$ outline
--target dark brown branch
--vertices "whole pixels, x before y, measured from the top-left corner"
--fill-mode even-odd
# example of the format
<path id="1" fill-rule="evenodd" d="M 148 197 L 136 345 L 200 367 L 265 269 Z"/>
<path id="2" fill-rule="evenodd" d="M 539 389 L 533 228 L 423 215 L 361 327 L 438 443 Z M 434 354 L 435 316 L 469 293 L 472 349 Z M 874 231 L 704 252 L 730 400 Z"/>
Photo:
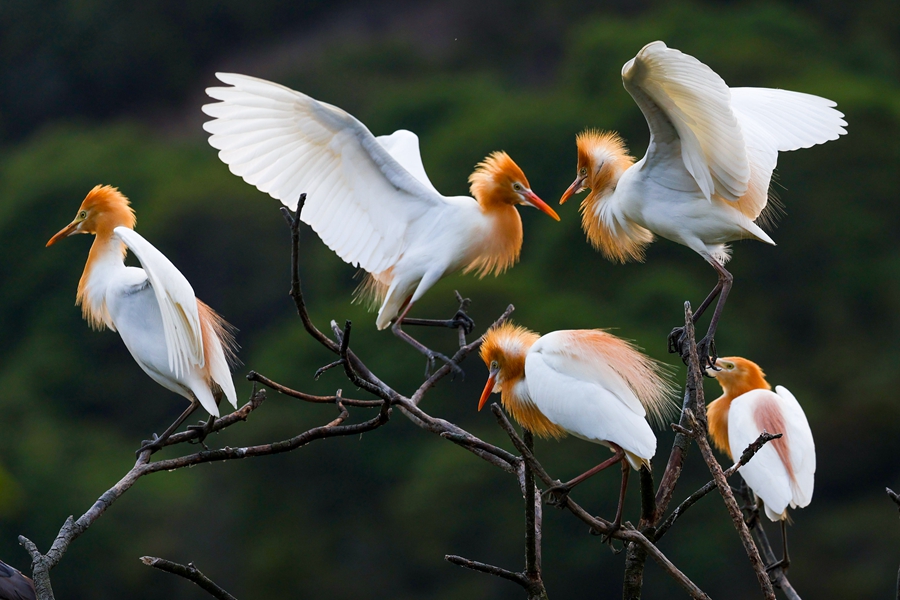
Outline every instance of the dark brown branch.
<path id="1" fill-rule="evenodd" d="M 777 562 L 775 555 L 764 529 L 758 521 L 751 530 L 762 557 L 769 566 Z M 792 586 L 783 568 L 779 566 L 769 570 L 770 578 L 773 582 L 775 586 L 779 587 L 784 593 L 788 600 L 801 600 L 800 596 Z M 746 506 L 751 506 L 755 505 L 755 501 L 748 486 L 742 480 L 742 484 L 738 489 Z"/>
<path id="2" fill-rule="evenodd" d="M 669 516 L 657 530 L 653 540 L 658 541 L 669 529 L 677 519 L 681 516 L 694 504 L 716 488 L 716 482 L 711 480 L 684 500 Z M 769 441 L 780 438 L 783 434 L 771 434 L 765 431 L 745 449 L 738 462 L 724 472 L 724 476 L 728 478 L 749 462 L 752 457 Z"/>
<path id="3" fill-rule="evenodd" d="M 342 396 L 316 396 L 295 390 L 282 385 L 254 371 L 250 371 L 247 376 L 247 380 L 257 382 L 281 394 L 312 403 L 334 404 L 339 399 L 345 406 L 360 407 L 380 407 L 384 404 L 382 400 L 361 400 L 346 398 Z"/>
<path id="4" fill-rule="evenodd" d="M 222 600 L 238 600 L 212 581 L 191 563 L 186 566 L 163 559 L 153 557 L 145 556 L 140 559 L 144 564 L 166 572 L 180 576 L 194 583 L 217 599 Z"/>
<path id="5" fill-rule="evenodd" d="M 703 393 L 702 381 L 703 377 L 697 352 L 697 346 L 695 342 L 690 304 L 685 302 L 685 330 L 689 356 L 686 388 L 693 399 L 689 404 L 693 409 L 683 411 L 690 421 L 688 425 L 721 495 L 746 552 L 764 595 L 769 600 L 775 600 L 775 595 L 771 582 L 739 508 L 723 472 L 713 453 L 707 438 L 706 408 Z"/>
<path id="6" fill-rule="evenodd" d="M 522 573 L 514 572 L 481 562 L 473 561 L 457 555 L 446 555 L 445 560 L 457 565 L 484 573 L 503 578 L 518 584 L 527 590 L 529 582 Z"/>
<path id="7" fill-rule="evenodd" d="M 644 534 L 636 530 L 629 523 L 623 523 L 621 529 L 613 531 L 611 522 L 591 515 L 567 495 L 563 506 L 588 525 L 591 531 L 596 534 L 610 536 L 611 538 L 638 544 L 680 585 L 695 599 L 708 599 L 709 597 L 668 559 Z M 536 459 L 531 451 L 517 433 L 499 406 L 495 402 L 491 407 L 500 425 L 506 432 L 526 463 L 547 486 L 557 485 L 559 481 L 553 479 Z"/>

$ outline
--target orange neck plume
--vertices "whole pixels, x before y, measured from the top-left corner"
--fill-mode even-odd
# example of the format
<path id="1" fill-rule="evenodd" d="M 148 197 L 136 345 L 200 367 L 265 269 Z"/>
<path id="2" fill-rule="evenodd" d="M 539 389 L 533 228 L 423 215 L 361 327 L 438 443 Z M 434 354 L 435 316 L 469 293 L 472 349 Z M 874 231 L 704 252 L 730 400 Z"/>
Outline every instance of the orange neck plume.
<path id="1" fill-rule="evenodd" d="M 756 389 L 771 389 L 771 385 L 766 381 L 764 372 L 756 363 L 740 357 L 730 357 L 718 360 L 722 363 L 735 365 L 731 370 L 725 367 L 715 375 L 723 390 L 723 395 L 709 404 L 707 408 L 707 416 L 710 436 L 715 446 L 734 460 L 730 449 L 728 433 L 728 414 L 732 400 L 743 394 Z"/>
<path id="2" fill-rule="evenodd" d="M 95 239 L 91 247 L 83 273 L 78 285 L 76 305 L 82 306 L 83 316 L 93 329 L 102 329 L 106 324 L 111 322 L 104 300 L 94 301 L 89 297 L 90 279 L 96 267 L 108 261 L 123 262 L 126 252 L 125 244 L 113 238 L 113 232 L 116 227 L 123 226 L 133 230 L 136 223 L 136 218 L 127 198 L 114 187 L 102 185 L 97 185 L 88 193 L 79 210 L 87 215 L 81 226 L 81 232 L 95 234 Z"/>
<path id="3" fill-rule="evenodd" d="M 594 247 L 602 252 L 607 259 L 623 263 L 630 260 L 643 261 L 645 248 L 653 239 L 652 233 L 642 227 L 610 217 L 605 211 L 604 201 L 614 192 L 621 176 L 635 162 L 620 136 L 613 132 L 603 132 L 596 130 L 588 130 L 578 135 L 576 141 L 578 152 L 578 172 L 586 171 L 584 186 L 591 189 L 580 205 L 583 229 Z"/>
<path id="4" fill-rule="evenodd" d="M 491 219 L 490 231 L 479 243 L 476 249 L 476 255 L 464 268 L 464 272 L 476 271 L 481 277 L 491 273 L 500 274 L 513 265 L 518 260 L 523 240 L 523 234 L 521 218 L 514 206 L 520 202 L 520 196 L 513 191 L 514 182 L 528 187 L 528 182 L 523 172 L 505 152 L 494 152 L 478 165 L 469 178 L 471 194 L 479 204 L 483 214 Z"/>
<path id="5" fill-rule="evenodd" d="M 495 361 L 499 367 L 498 382 L 501 393 L 501 401 L 504 407 L 519 424 L 536 435 L 546 438 L 559 438 L 565 435 L 565 430 L 549 421 L 537 408 L 528 396 L 526 389 L 521 384 L 525 382 L 525 359 L 528 351 L 539 338 L 538 334 L 527 329 L 510 323 L 506 323 L 487 333 L 481 347 L 480 354 L 486 365 L 490 366 Z"/>

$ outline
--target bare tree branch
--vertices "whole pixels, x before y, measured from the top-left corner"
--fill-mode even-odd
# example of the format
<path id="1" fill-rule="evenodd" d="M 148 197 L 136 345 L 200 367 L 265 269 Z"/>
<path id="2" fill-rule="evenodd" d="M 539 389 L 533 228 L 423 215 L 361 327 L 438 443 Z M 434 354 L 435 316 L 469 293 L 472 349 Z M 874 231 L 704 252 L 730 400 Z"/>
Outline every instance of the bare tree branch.
<path id="1" fill-rule="evenodd" d="M 140 559 L 144 564 L 166 572 L 174 574 L 189 580 L 219 600 L 238 600 L 212 581 L 191 563 L 186 566 L 163 559 L 153 557 L 145 556 Z"/>

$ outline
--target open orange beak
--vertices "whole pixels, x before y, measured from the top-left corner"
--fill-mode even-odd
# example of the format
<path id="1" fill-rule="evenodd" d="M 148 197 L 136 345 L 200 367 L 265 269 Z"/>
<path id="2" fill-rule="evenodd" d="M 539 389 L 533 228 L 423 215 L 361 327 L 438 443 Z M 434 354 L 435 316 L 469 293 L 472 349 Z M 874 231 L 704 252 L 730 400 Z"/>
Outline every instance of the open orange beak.
<path id="1" fill-rule="evenodd" d="M 525 194 L 526 200 L 533 206 L 556 220 L 560 222 L 560 218 L 555 211 L 535 194 L 529 190 L 525 190 Z"/>
<path id="2" fill-rule="evenodd" d="M 83 221 L 76 220 L 71 223 L 57 233 L 47 242 L 45 247 L 48 247 L 54 244 L 63 238 L 68 237 L 76 233 L 80 233 L 77 229 L 78 225 Z"/>
<path id="3" fill-rule="evenodd" d="M 478 411 L 480 411 L 493 391 L 496 383 L 496 379 L 500 369 L 491 369 L 488 380 L 480 398 L 478 406 Z"/>
<path id="4" fill-rule="evenodd" d="M 583 176 L 576 179 L 573 183 L 565 192 L 562 196 L 559 202 L 560 205 L 564 204 L 571 196 L 578 193 L 584 189 L 584 181 L 587 178 Z"/>

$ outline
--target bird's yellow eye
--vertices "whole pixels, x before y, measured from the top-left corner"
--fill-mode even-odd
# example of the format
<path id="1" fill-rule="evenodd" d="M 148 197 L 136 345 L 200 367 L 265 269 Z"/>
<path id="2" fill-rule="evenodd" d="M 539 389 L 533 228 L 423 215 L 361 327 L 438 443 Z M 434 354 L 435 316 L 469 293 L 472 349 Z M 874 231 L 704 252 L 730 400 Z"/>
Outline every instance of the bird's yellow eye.
<path id="1" fill-rule="evenodd" d="M 82 212 L 81 210 L 78 216 L 80 220 L 81 218 L 82 220 L 86 218 L 86 211 L 82 210 Z"/>
<path id="2" fill-rule="evenodd" d="M 518 192 L 519 191 L 521 191 L 522 187 L 519 183 L 514 183 L 513 185 L 513 189 Z"/>
<path id="3" fill-rule="evenodd" d="M 492 360 L 490 364 L 490 370 L 497 370 L 499 369 L 499 365 L 497 361 L 496 360 Z"/>
<path id="4" fill-rule="evenodd" d="M 726 365 L 725 365 L 727 370 L 732 370 L 735 368 L 735 364 L 733 363 L 726 363 Z"/>
<path id="5" fill-rule="evenodd" d="M 586 167 L 582 167 L 579 171 L 579 175 L 581 176 L 585 176 L 587 173 L 587 169 Z"/>

